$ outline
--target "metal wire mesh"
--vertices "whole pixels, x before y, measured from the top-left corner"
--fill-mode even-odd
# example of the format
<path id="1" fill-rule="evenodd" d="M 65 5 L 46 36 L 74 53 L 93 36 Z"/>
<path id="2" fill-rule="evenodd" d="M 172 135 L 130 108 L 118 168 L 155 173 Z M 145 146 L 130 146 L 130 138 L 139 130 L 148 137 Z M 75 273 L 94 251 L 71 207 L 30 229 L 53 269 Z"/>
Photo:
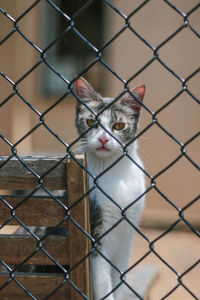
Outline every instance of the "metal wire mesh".
<path id="1" fill-rule="evenodd" d="M 64 275 L 64 280 L 43 299 L 47 299 L 56 293 L 59 288 L 68 283 L 74 287 L 80 295 L 80 298 L 89 299 L 70 279 L 70 273 L 74 268 L 95 251 L 99 251 L 97 247 L 98 242 L 80 227 L 76 220 L 69 216 L 70 208 L 66 208 L 67 214 L 56 227 L 58 227 L 69 218 L 92 242 L 93 246 L 90 252 L 76 265 L 69 271 L 57 261 L 47 252 L 43 246 L 43 240 L 47 237 L 47 233 L 41 238 L 32 230 L 18 218 L 17 209 L 22 204 L 40 189 L 41 189 L 61 205 L 63 205 L 57 196 L 45 186 L 44 179 L 47 173 L 40 175 L 35 172 L 24 160 L 18 153 L 18 146 L 35 132 L 38 128 L 43 127 L 66 148 L 66 153 L 56 165 L 47 171 L 50 172 L 65 159 L 70 156 L 80 165 L 74 154 L 73 147 L 83 137 L 80 136 L 71 143 L 68 143 L 56 133 L 46 121 L 46 116 L 60 104 L 66 96 L 71 95 L 78 98 L 73 89 L 73 85 L 75 81 L 79 76 L 83 76 L 94 66 L 98 63 L 121 82 L 124 86 L 123 92 L 116 97 L 115 101 L 128 91 L 130 82 L 136 78 L 156 61 L 168 72 L 181 83 L 182 87 L 178 91 L 173 97 L 161 106 L 154 112 L 145 104 L 142 103 L 143 109 L 151 116 L 152 120 L 134 139 L 138 139 L 146 133 L 153 126 L 157 126 L 174 142 L 179 146 L 180 150 L 178 155 L 166 166 L 153 176 L 148 171 L 144 170 L 143 171 L 150 181 L 150 185 L 146 190 L 145 195 L 152 190 L 154 190 L 177 211 L 178 218 L 165 230 L 156 238 L 152 240 L 142 232 L 142 230 L 134 226 L 131 221 L 127 218 L 126 213 L 127 208 L 123 209 L 99 186 L 98 181 L 116 162 L 110 165 L 111 166 L 96 177 L 85 166 L 81 166 L 94 181 L 94 186 L 86 193 L 89 194 L 93 189 L 97 188 L 121 210 L 121 219 L 108 231 L 110 232 L 121 222 L 125 220 L 134 227 L 137 232 L 149 245 L 149 249 L 142 258 L 133 265 L 121 276 L 121 282 L 127 285 L 131 291 L 141 299 L 143 298 L 128 285 L 124 276 L 148 256 L 153 253 L 164 265 L 174 273 L 177 279 L 177 284 L 164 295 L 162 299 L 168 298 L 173 294 L 175 290 L 181 286 L 188 294 L 191 299 L 199 299 L 200 295 L 194 294 L 192 290 L 184 283 L 184 277 L 200 264 L 200 260 L 198 260 L 181 274 L 163 257 L 156 251 L 155 246 L 158 241 L 162 241 L 163 237 L 169 234 L 179 223 L 184 222 L 187 227 L 195 236 L 199 237 L 199 232 L 185 216 L 185 212 L 200 199 L 198 196 L 181 208 L 174 203 L 171 199 L 166 196 L 156 183 L 159 177 L 175 165 L 176 167 L 177 162 L 184 157 L 195 169 L 199 170 L 198 164 L 186 151 L 188 146 L 199 137 L 199 131 L 183 142 L 172 133 L 167 130 L 158 119 L 162 112 L 184 93 L 188 94 L 191 100 L 199 105 L 199 99 L 188 87 L 188 82 L 199 74 L 200 68 L 199 66 L 185 78 L 181 77 L 172 67 L 168 65 L 160 55 L 160 51 L 170 43 L 173 39 L 187 28 L 191 31 L 194 39 L 199 39 L 200 35 L 197 29 L 190 22 L 190 18 L 194 13 L 199 12 L 200 4 L 198 0 L 191 9 L 186 13 L 171 1 L 163 1 L 166 7 L 183 19 L 181 25 L 173 32 L 156 46 L 152 44 L 137 31 L 131 21 L 131 18 L 136 15 L 145 8 L 150 0 L 142 1 L 132 12 L 131 10 L 127 16 L 115 5 L 114 1 L 103 0 L 105 7 L 110 9 L 122 19 L 124 24 L 117 33 L 98 49 L 77 29 L 76 24 L 78 18 L 93 4 L 94 0 L 84 1 L 80 8 L 71 17 L 60 8 L 60 3 L 52 0 L 43 1 L 45 5 L 56 11 L 59 17 L 65 19 L 67 23 L 66 28 L 45 47 L 41 48 L 28 36 L 20 29 L 20 23 L 24 18 L 29 16 L 30 11 L 42 2 L 41 0 L 33 1 L 28 8 L 15 18 L 2 8 L 0 8 L 0 14 L 4 16 L 8 21 L 12 28 L 0 41 L 0 47 L 9 41 L 14 35 L 24 40 L 41 58 L 19 78 L 14 80 L 6 74 L 6 70 L 0 72 L 1 77 L 12 87 L 12 91 L 6 98 L 2 99 L 0 106 L 1 109 L 8 105 L 14 96 L 17 96 L 33 113 L 39 120 L 34 127 L 29 130 L 25 135 L 13 143 L 4 135 L 0 133 L 0 137 L 2 142 L 7 144 L 10 150 L 10 155 L 0 166 L 1 170 L 14 157 L 37 179 L 38 185 L 29 194 L 23 197 L 17 206 L 11 207 L 5 195 L 0 196 L 0 201 L 10 209 L 10 217 L 0 228 L 4 228 L 13 218 L 39 243 L 36 249 L 16 268 L 11 266 L 0 258 L 1 265 L 6 269 L 9 274 L 9 279 L 0 289 L 2 290 L 13 281 L 32 299 L 37 299 L 15 276 L 15 272 L 39 251 L 43 251 L 53 262 Z M 152 54 L 150 59 L 126 80 L 121 77 L 104 59 L 104 51 L 119 38 L 124 31 L 129 31 L 142 43 L 143 47 L 149 48 Z M 67 33 L 71 31 L 93 51 L 94 58 L 90 63 L 71 79 L 67 78 L 55 68 L 48 59 L 48 53 Z M 66 91 L 57 101 L 48 107 L 45 111 L 41 112 L 27 99 L 23 95 L 19 86 L 29 75 L 35 72 L 40 65 L 44 65 L 48 68 L 66 84 Z M 131 163 L 136 163 L 129 155 L 126 150 L 127 145 L 122 145 L 123 149 L 123 156 L 129 157 Z M 110 261 L 109 262 L 121 275 L 121 271 Z M 82 195 L 81 199 L 77 199 L 76 204 L 86 196 Z M 143 195 L 134 201 L 138 201 Z M 109 234 L 106 231 L 104 235 Z M 102 252 L 100 255 L 104 256 Z"/>

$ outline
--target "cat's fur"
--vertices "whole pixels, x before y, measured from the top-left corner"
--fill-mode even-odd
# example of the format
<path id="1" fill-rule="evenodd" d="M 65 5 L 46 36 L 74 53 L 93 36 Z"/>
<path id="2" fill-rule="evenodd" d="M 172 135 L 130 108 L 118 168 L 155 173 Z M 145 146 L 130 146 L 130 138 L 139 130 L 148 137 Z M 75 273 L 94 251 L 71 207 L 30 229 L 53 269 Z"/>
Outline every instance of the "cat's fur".
<path id="1" fill-rule="evenodd" d="M 83 104 L 77 99 L 76 120 L 76 126 L 81 138 L 81 148 L 87 155 L 89 172 L 91 173 L 90 180 L 90 188 L 96 187 L 90 194 L 91 204 L 91 216 L 92 234 L 95 240 L 94 247 L 95 250 L 92 259 L 93 276 L 94 296 L 94 300 L 106 299 L 111 300 L 129 300 L 140 299 L 124 284 L 120 285 L 122 277 L 131 286 L 136 293 L 142 296 L 145 294 L 158 272 L 156 266 L 140 266 L 133 270 L 133 272 L 128 272 L 127 277 L 123 276 L 123 272 L 127 271 L 134 230 L 133 226 L 137 226 L 144 203 L 145 179 L 144 181 L 143 165 L 137 153 L 137 140 L 131 143 L 135 136 L 138 125 L 139 115 L 141 106 L 129 92 L 110 106 L 109 105 L 115 100 L 110 98 L 103 98 L 98 94 L 94 90 L 88 82 L 81 77 L 75 83 L 76 91 L 78 99 L 82 99 Z M 146 88 L 142 85 L 130 91 L 142 102 Z M 36 266 L 24 266 L 20 270 L 26 272 L 50 272 L 47 268 L 44 269 Z M 36 235 L 42 235 L 51 233 L 51 229 L 43 227 L 29 227 Z M 113 125 L 117 122 L 126 122 L 126 127 L 122 130 L 113 130 Z M 93 129 L 87 126 L 86 119 L 95 119 L 99 120 L 99 126 L 96 122 Z M 27 234 L 26 229 L 20 228 L 16 231 L 16 234 Z M 67 234 L 60 228 L 54 234 L 63 235 Z M 116 163 L 110 169 L 106 171 L 115 161 Z M 105 149 L 97 150 L 97 148 L 102 148 L 104 143 Z M 91 109 L 85 108 L 84 103 Z M 57 272 L 56 267 L 52 272 Z"/>
<path id="2" fill-rule="evenodd" d="M 78 97 L 76 108 L 76 125 L 80 139 L 81 150 L 87 153 L 88 165 L 88 170 L 92 174 L 89 179 L 91 188 L 95 187 L 90 194 L 91 207 L 94 212 L 92 234 L 96 241 L 97 247 L 92 258 L 93 284 L 93 291 L 95 300 L 105 299 L 110 300 L 125 300 L 124 291 L 124 284 L 121 284 L 121 278 L 128 267 L 129 260 L 134 231 L 134 226 L 137 226 L 144 204 L 145 181 L 143 169 L 143 165 L 137 153 L 137 140 L 132 142 L 135 136 L 138 125 L 139 116 L 141 105 L 131 94 L 132 93 L 142 102 L 145 92 L 145 86 L 143 85 L 137 87 L 128 92 L 114 103 L 110 106 L 114 99 L 101 97 L 84 78 L 78 78 L 75 83 L 75 89 Z M 124 129 L 120 130 L 114 129 L 117 122 L 125 123 Z M 87 121 L 92 119 L 98 121 L 91 127 L 87 126 Z M 90 110 L 83 104 L 85 103 L 90 109 Z"/>

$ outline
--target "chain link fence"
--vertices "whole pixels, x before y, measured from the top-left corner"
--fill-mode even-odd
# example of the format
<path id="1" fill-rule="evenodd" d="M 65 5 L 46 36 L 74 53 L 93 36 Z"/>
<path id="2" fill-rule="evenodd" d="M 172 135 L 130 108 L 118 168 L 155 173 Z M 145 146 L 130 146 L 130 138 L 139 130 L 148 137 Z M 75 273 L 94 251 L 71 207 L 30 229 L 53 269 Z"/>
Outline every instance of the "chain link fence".
<path id="1" fill-rule="evenodd" d="M 0 228 L 4 229 L 15 218 L 19 224 L 35 239 L 40 239 L 35 231 L 18 218 L 18 208 L 32 195 L 41 190 L 46 193 L 54 200 L 60 202 L 59 198 L 45 186 L 44 179 L 47 174 L 41 176 L 33 171 L 20 154 L 19 147 L 33 136 L 37 135 L 38 129 L 45 128 L 46 134 L 50 134 L 66 151 L 56 166 L 70 156 L 79 164 L 74 154 L 73 147 L 77 145 L 82 136 L 75 137 L 71 143 L 62 137 L 47 120 L 49 115 L 71 96 L 77 98 L 73 88 L 74 82 L 81 76 L 85 77 L 91 71 L 92 76 L 97 80 L 97 89 L 103 90 L 101 82 L 105 85 L 106 80 L 101 75 L 103 69 L 122 86 L 121 93 L 117 95 L 116 99 L 120 98 L 141 75 L 151 68 L 152 64 L 156 63 L 163 68 L 175 81 L 176 91 L 168 100 L 163 103 L 154 111 L 148 106 L 148 101 L 144 101 L 143 110 L 151 119 L 139 132 L 135 139 L 142 139 L 144 135 L 149 135 L 152 127 L 157 127 L 166 135 L 168 139 L 177 145 L 179 149 L 178 154 L 172 158 L 168 164 L 161 168 L 153 176 L 148 169 L 143 171 L 149 183 L 146 189 L 147 196 L 151 191 L 156 191 L 164 201 L 170 205 L 176 213 L 177 218 L 155 238 L 151 239 L 144 233 L 143 229 L 134 228 L 139 236 L 148 244 L 149 249 L 138 261 L 131 265 L 130 270 L 139 264 L 150 255 L 156 256 L 159 262 L 165 265 L 176 278 L 172 287 L 163 295 L 161 299 L 171 299 L 176 290 L 181 287 L 189 298 L 186 299 L 200 299 L 200 294 L 190 288 L 184 280 L 188 274 L 199 267 L 199 257 L 181 273 L 163 256 L 156 249 L 157 243 L 161 243 L 178 225 L 184 223 L 190 233 L 195 237 L 199 238 L 198 226 L 194 225 L 192 221 L 187 218 L 187 211 L 199 203 L 199 194 L 180 207 L 162 190 L 157 182 L 169 170 L 176 167 L 181 159 L 185 159 L 195 171 L 199 171 L 199 166 L 196 160 L 187 150 L 193 143 L 197 143 L 199 136 L 199 131 L 194 132 L 186 139 L 179 139 L 162 121 L 162 113 L 181 98 L 183 94 L 187 95 L 190 103 L 198 109 L 199 100 L 198 95 L 189 87 L 191 81 L 198 78 L 200 69 L 198 58 L 193 69 L 184 78 L 180 74 L 162 55 L 162 51 L 168 47 L 177 36 L 190 32 L 192 39 L 199 43 L 200 34 L 198 26 L 191 21 L 192 17 L 200 12 L 200 1 L 191 1 L 189 10 L 185 12 L 178 1 L 161 1 L 164 10 L 176 17 L 179 21 L 175 29 L 161 40 L 157 45 L 141 34 L 142 30 L 138 29 L 137 25 L 134 21 L 143 10 L 148 11 L 152 1 L 148 0 L 132 4 L 134 9 L 124 13 L 126 3 L 116 3 L 108 0 L 96 1 L 92 0 L 67 3 L 50 0 L 37 0 L 26 3 L 25 9 L 13 15 L 5 7 L 2 0 L 0 10 L 1 17 L 6 23 L 6 29 L 1 36 L 0 44 L 2 48 L 14 38 L 22 41 L 33 53 L 34 57 L 39 56 L 29 68 L 24 56 L 25 71 L 18 78 L 11 72 L 7 73 L 6 67 L 0 71 L 1 79 L 1 88 L 10 91 L 1 99 L 0 108 L 3 112 L 9 110 L 14 97 L 17 97 L 18 105 L 25 104 L 27 111 L 34 116 L 34 125 L 13 142 L 4 128 L 0 132 L 1 144 L 6 147 L 7 159 L 0 165 L 1 170 L 14 157 L 37 179 L 38 185 L 27 195 L 18 195 L 22 199 L 16 207 L 11 207 L 5 193 L 0 196 L 1 203 L 10 209 L 11 215 Z M 130 40 L 132 36 L 141 46 L 149 51 L 148 58 L 139 63 L 140 67 L 136 70 L 132 70 L 132 74 L 126 80 L 106 57 L 106 51 L 126 32 L 131 33 Z M 34 89 L 44 89 L 44 93 L 51 95 L 58 95 L 57 88 L 61 94 L 53 104 L 45 104 L 45 109 L 40 111 L 34 103 L 34 99 L 24 96 L 23 89 L 23 83 L 34 74 L 40 71 L 42 67 L 41 86 Z M 41 14 L 34 22 L 39 24 L 40 31 L 52 39 L 46 39 L 46 45 L 42 48 L 40 43 L 35 42 L 31 35 L 26 33 L 26 29 L 22 26 L 23 20 L 28 18 L 37 7 Z M 34 295 L 22 285 L 15 275 L 19 267 L 9 265 L 0 258 L 0 263 L 9 275 L 8 281 L 0 288 L 1 292 L 13 279 L 29 298 L 36 299 Z M 61 266 L 50 254 L 46 253 L 65 276 L 64 281 L 46 296 L 45 299 L 51 298 L 63 284 L 71 284 L 78 291 L 81 300 L 89 298 L 70 281 L 70 270 L 66 270 L 65 266 Z M 105 41 L 102 37 L 106 33 L 105 16 L 108 11 L 120 19 L 118 28 L 114 34 Z M 62 73 L 62 61 L 58 62 L 59 56 L 63 58 L 63 50 L 65 43 L 69 49 L 69 62 L 73 62 L 68 73 Z M 95 177 L 85 166 L 80 165 L 94 181 L 94 185 L 87 193 L 91 192 L 94 188 L 99 188 L 97 180 L 114 165 L 112 164 L 107 170 Z M 86 30 L 94 25 L 94 30 L 88 38 L 87 32 L 82 31 L 82 18 L 86 23 Z M 93 242 L 93 247 L 88 254 L 89 257 L 96 249 L 94 239 L 83 230 L 83 234 Z M 13 61 L 18 59 L 15 55 L 15 49 L 11 49 Z M 84 63 L 77 60 L 83 55 Z M 125 145 L 123 155 L 128 155 Z M 122 208 L 122 220 L 126 218 Z M 57 226 L 66 221 L 65 217 Z M 54 29 L 59 24 L 61 30 Z M 133 295 L 137 294 L 130 286 Z M 191 114 L 188 118 L 192 120 L 193 116 Z M 134 163 L 129 155 L 130 163 Z M 30 257 L 39 250 L 37 248 Z M 143 299 L 139 294 L 137 299 Z M 73 42 L 77 46 L 73 49 Z M 109 195 L 102 191 L 109 199 Z M 126 284 L 125 278 L 121 280 Z M 116 199 L 110 199 L 113 203 Z M 50 232 L 46 231 L 45 236 Z M 188 60 L 191 58 L 189 53 Z M 85 194 L 79 200 L 83 199 Z"/>

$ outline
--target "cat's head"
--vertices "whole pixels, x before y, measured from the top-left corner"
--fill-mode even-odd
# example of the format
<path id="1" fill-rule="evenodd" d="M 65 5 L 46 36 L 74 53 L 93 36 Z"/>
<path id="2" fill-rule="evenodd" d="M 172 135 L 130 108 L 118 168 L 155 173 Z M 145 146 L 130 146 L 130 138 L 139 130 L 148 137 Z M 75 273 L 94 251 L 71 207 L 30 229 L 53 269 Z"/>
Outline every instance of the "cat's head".
<path id="1" fill-rule="evenodd" d="M 119 154 L 123 152 L 123 146 L 131 142 L 134 138 L 136 133 L 138 122 L 141 106 L 139 102 L 130 94 L 132 93 L 142 102 L 145 92 L 145 86 L 141 85 L 131 90 L 131 93 L 128 92 L 114 103 L 110 104 L 115 100 L 112 98 L 104 98 L 100 96 L 84 78 L 78 78 L 75 83 L 75 90 L 77 95 L 83 102 L 77 100 L 76 107 L 76 125 L 79 135 L 82 136 L 81 141 L 82 150 L 87 153 L 92 153 L 99 157 L 107 158 L 114 154 Z M 85 107 L 84 102 L 89 108 Z"/>

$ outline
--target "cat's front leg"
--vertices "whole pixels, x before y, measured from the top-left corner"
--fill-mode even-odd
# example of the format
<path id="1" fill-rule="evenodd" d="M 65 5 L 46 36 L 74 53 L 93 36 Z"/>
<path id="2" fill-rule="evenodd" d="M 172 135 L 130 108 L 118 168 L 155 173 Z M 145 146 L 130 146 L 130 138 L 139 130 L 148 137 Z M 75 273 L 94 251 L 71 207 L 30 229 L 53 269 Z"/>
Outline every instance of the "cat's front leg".
<path id="1" fill-rule="evenodd" d="M 113 289 L 112 285 L 111 270 L 111 266 L 100 254 L 96 253 L 95 253 L 92 258 L 92 264 L 93 284 L 93 290 L 94 300 L 106 299 L 107 300 L 115 300 L 113 293 L 106 297 L 112 290 Z"/>

